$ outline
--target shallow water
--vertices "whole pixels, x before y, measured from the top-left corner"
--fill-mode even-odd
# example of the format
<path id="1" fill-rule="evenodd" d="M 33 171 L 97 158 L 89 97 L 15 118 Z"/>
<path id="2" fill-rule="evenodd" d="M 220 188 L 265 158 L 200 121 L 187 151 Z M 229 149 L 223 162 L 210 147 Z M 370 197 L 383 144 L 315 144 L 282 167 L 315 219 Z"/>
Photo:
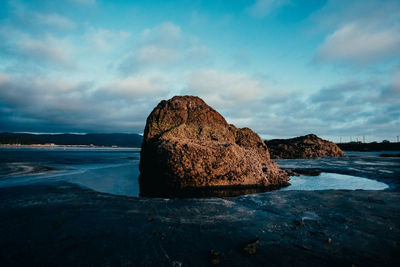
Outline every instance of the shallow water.
<path id="1" fill-rule="evenodd" d="M 339 174 L 335 173 L 322 173 L 317 176 L 309 176 L 303 175 L 296 177 L 291 177 L 290 183 L 292 185 L 281 190 L 324 190 L 337 189 L 356 190 L 360 189 L 365 190 L 382 190 L 390 188 L 387 184 L 371 179 L 348 175 Z"/>
<path id="2" fill-rule="evenodd" d="M 139 172 L 138 168 L 140 156 L 140 149 L 132 148 L 12 148 L 0 148 L 0 187 L 21 185 L 46 181 L 66 181 L 90 188 L 97 191 L 119 195 L 139 196 L 139 187 L 138 180 Z M 400 172 L 400 158 L 382 158 L 378 156 L 383 152 L 349 152 L 342 158 L 332 158 L 301 160 L 277 160 L 281 167 L 321 172 L 320 176 L 306 176 L 292 177 L 291 183 L 292 185 L 281 190 L 310 190 L 347 189 L 382 190 L 388 188 L 388 184 L 394 189 L 398 183 Z"/>
<path id="3" fill-rule="evenodd" d="M 139 192 L 138 176 L 139 172 L 138 168 L 140 155 L 140 149 L 134 148 L 0 148 L 0 187 L 14 186 L 46 181 L 65 181 L 77 184 L 81 186 L 90 188 L 97 191 L 119 195 L 138 196 Z"/>
<path id="4" fill-rule="evenodd" d="M 359 152 L 346 151 L 345 153 L 345 157 L 335 158 L 303 159 L 281 159 L 276 161 L 281 168 L 285 168 L 297 170 L 305 170 L 319 172 L 335 173 L 359 177 L 367 178 L 385 183 L 389 185 L 391 189 L 397 189 L 400 185 L 400 158 L 392 157 L 380 157 L 380 155 L 384 153 L 391 154 L 396 154 L 400 152 L 396 151 Z"/>

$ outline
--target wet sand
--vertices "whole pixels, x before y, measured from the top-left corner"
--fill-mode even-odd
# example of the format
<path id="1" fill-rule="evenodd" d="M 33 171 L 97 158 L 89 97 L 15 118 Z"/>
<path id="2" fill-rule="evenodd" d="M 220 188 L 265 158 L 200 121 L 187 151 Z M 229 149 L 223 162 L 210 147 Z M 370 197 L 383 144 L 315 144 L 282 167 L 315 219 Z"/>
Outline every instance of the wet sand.
<path id="1" fill-rule="evenodd" d="M 339 190 L 317 191 L 280 191 L 230 198 L 184 199 L 154 199 L 117 196 L 97 192 L 64 182 L 54 182 L 14 187 L 0 188 L 0 266 L 20 265 L 41 266 L 47 265 L 138 266 L 202 266 L 216 264 L 223 266 L 322 266 L 400 266 L 400 191 L 351 191 Z"/>

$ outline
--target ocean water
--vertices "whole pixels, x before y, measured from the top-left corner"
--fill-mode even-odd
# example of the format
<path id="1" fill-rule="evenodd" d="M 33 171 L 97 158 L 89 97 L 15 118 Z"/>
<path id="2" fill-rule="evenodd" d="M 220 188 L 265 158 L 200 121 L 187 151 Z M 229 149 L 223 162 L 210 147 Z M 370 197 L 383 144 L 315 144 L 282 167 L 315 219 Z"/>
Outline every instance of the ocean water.
<path id="1" fill-rule="evenodd" d="M 139 196 L 139 186 L 138 182 L 139 170 L 140 149 L 134 148 L 58 148 L 0 148 L 0 187 L 16 186 L 40 182 L 65 181 L 98 191 L 118 195 Z M 383 158 L 378 156 L 383 152 L 348 152 L 344 158 L 334 158 L 299 160 L 277 160 L 278 164 L 282 167 L 295 169 L 316 171 L 319 175 L 309 176 L 303 175 L 296 177 L 291 177 L 291 185 L 281 190 L 312 190 L 345 189 L 354 190 L 358 189 L 371 190 L 382 190 L 390 188 L 396 188 L 399 183 L 400 171 L 400 158 Z"/>

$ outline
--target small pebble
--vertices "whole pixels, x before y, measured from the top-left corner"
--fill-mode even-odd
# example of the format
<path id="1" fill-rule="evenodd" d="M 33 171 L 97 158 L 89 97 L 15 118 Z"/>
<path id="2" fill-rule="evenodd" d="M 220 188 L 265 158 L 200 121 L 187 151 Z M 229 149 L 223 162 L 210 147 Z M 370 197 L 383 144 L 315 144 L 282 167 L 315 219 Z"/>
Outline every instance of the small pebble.
<path id="1" fill-rule="evenodd" d="M 251 243 L 253 244 L 249 244 L 245 247 L 243 249 L 246 254 L 250 256 L 251 255 L 257 254 L 256 253 L 257 251 L 257 247 L 255 243 Z"/>
<path id="2" fill-rule="evenodd" d="M 210 250 L 209 254 L 210 252 L 210 256 L 211 256 L 215 257 L 220 256 L 220 252 L 215 250 Z"/>
<path id="3" fill-rule="evenodd" d="M 299 226 L 304 226 L 305 225 L 303 220 L 295 220 L 293 221 L 296 226 L 301 227 Z"/>
<path id="4" fill-rule="evenodd" d="M 217 265 L 221 263 L 221 259 L 219 258 L 215 258 L 211 259 L 210 263 L 213 265 Z"/>
<path id="5" fill-rule="evenodd" d="M 256 254 L 257 250 L 257 246 L 259 242 L 259 238 L 258 237 L 253 240 L 252 240 L 243 247 L 243 251 L 244 251 L 246 255 L 250 256 Z"/>
<path id="6" fill-rule="evenodd" d="M 213 265 L 217 265 L 221 263 L 221 253 L 218 251 L 214 250 L 210 250 L 209 255 L 210 259 L 210 263 Z"/>

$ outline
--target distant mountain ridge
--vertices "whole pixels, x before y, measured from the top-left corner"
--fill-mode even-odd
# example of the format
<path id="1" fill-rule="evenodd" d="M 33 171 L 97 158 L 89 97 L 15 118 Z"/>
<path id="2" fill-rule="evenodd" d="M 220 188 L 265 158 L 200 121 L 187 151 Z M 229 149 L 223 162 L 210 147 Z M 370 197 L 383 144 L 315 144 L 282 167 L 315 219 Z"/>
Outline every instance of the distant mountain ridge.
<path id="1" fill-rule="evenodd" d="M 57 145 L 83 145 L 106 146 L 133 147 L 140 147 L 143 139 L 142 135 L 136 134 L 112 133 L 110 134 L 97 133 L 89 134 L 39 134 L 17 133 L 0 133 L 0 144 L 19 144 L 23 145 L 42 144 L 46 144 L 53 143 Z"/>
<path id="2" fill-rule="evenodd" d="M 347 151 L 400 151 L 400 143 L 398 142 L 386 142 L 376 143 L 378 142 L 368 143 L 353 142 L 349 143 L 339 143 L 337 144 L 342 150 Z"/>

